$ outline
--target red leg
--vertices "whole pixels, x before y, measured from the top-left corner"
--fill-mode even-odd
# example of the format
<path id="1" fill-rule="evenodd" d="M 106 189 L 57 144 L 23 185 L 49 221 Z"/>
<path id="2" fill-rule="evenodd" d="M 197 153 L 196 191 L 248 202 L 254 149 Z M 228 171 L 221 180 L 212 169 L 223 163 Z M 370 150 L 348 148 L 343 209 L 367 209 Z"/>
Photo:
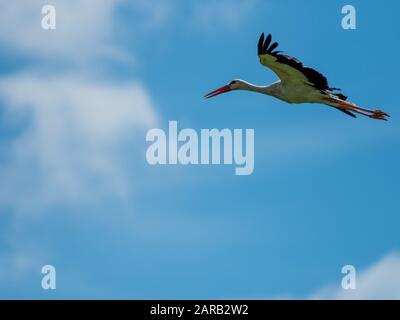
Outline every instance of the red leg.
<path id="1" fill-rule="evenodd" d="M 362 108 L 352 103 L 340 100 L 339 100 L 335 102 L 337 102 L 341 108 L 369 117 L 373 119 L 375 119 L 387 121 L 386 117 L 390 117 L 388 114 L 380 110 L 371 110 Z"/>

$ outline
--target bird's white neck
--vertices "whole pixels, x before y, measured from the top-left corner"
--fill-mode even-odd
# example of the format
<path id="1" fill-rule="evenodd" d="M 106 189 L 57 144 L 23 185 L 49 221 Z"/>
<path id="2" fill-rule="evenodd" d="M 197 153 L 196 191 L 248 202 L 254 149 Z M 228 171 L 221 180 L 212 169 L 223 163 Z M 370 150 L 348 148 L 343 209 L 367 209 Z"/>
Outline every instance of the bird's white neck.
<path id="1" fill-rule="evenodd" d="M 243 82 L 241 87 L 240 90 L 243 90 L 255 92 L 265 94 L 265 95 L 276 96 L 279 90 L 280 84 L 279 80 L 278 82 L 274 83 L 270 85 L 262 86 L 255 85 L 248 82 Z"/>

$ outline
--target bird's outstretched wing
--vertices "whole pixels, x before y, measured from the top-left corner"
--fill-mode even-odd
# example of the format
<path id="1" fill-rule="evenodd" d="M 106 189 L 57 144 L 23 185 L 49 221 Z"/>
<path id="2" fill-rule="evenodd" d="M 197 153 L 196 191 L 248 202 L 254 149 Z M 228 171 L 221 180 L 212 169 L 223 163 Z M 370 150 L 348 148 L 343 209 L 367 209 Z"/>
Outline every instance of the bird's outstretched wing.
<path id="1" fill-rule="evenodd" d="M 297 59 L 287 55 L 281 54 L 281 51 L 275 51 L 278 46 L 277 42 L 272 43 L 272 37 L 270 33 L 266 38 L 263 32 L 259 38 L 258 47 L 258 55 L 260 59 L 260 63 L 274 71 L 281 80 L 284 83 L 288 84 L 305 83 L 312 86 L 320 91 L 342 100 L 347 100 L 347 96 L 336 92 L 341 90 L 337 88 L 330 88 L 326 77 L 317 71 L 309 67 L 305 66 Z M 347 110 L 337 107 L 337 109 L 353 117 L 357 117 L 355 115 Z"/>
<path id="2" fill-rule="evenodd" d="M 309 67 L 303 65 L 300 61 L 293 57 L 279 53 L 282 51 L 275 51 L 278 46 L 277 42 L 272 43 L 272 38 L 270 34 L 266 37 L 265 37 L 263 32 L 259 38 L 258 47 L 258 53 L 261 64 L 269 68 L 276 73 L 283 83 L 292 83 L 299 82 L 306 83 L 322 91 L 326 91 L 341 90 L 336 88 L 330 88 L 326 77 L 317 71 Z M 341 99 L 345 100 L 347 98 L 341 94 L 337 94 Z"/>

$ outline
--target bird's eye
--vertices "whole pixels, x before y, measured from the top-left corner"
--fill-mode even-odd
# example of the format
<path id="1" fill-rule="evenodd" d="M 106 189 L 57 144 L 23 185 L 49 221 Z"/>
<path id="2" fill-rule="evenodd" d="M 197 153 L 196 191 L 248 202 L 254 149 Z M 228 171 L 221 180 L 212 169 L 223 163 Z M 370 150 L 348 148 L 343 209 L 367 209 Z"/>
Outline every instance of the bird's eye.
<path id="1" fill-rule="evenodd" d="M 230 85 L 236 84 L 236 81 L 232 81 L 231 80 Z"/>

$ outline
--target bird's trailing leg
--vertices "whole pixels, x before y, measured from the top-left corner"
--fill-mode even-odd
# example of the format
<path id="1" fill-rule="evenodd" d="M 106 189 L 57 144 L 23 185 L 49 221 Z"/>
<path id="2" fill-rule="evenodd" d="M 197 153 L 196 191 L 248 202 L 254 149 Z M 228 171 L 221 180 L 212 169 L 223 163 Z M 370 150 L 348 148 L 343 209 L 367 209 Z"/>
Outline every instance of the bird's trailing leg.
<path id="1" fill-rule="evenodd" d="M 359 107 L 353 103 L 341 100 L 336 100 L 337 107 L 353 112 L 366 116 L 373 119 L 388 121 L 387 117 L 391 117 L 389 115 L 383 111 L 379 110 L 371 110 Z"/>

